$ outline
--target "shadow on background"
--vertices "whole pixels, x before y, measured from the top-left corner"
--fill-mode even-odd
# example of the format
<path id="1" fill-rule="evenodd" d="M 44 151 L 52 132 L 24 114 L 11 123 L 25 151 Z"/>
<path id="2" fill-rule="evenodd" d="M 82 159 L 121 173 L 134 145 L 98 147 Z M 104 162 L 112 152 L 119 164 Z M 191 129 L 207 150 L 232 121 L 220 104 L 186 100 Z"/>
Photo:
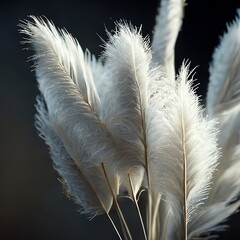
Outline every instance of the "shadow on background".
<path id="1" fill-rule="evenodd" d="M 76 205 L 64 197 L 56 174 L 53 169 L 46 145 L 37 135 L 34 126 L 35 98 L 38 93 L 36 81 L 34 77 L 34 73 L 30 71 L 32 63 L 26 61 L 31 53 L 26 51 L 22 51 L 23 46 L 19 44 L 23 37 L 18 32 L 19 20 L 24 20 L 29 15 L 44 15 L 53 21 L 56 26 L 67 29 L 72 35 L 78 39 L 83 49 L 87 48 L 93 53 L 99 56 L 102 50 L 100 36 L 106 40 L 105 27 L 109 30 L 114 29 L 114 22 L 120 19 L 131 20 L 132 24 L 138 26 L 143 25 L 143 35 L 151 35 L 159 0 L 143 1 L 132 0 L 112 1 L 75 0 L 66 1 L 60 0 L 58 1 L 1 1 L 0 6 L 0 71 L 1 75 L 0 82 L 0 125 L 1 129 L 0 160 L 0 239 L 7 239 L 26 240 L 30 239 L 41 240 L 55 239 L 59 240 L 66 239 L 70 240 L 81 239 L 85 240 L 102 239 L 118 239 L 105 217 L 99 217 L 90 222 L 78 213 Z M 214 47 L 219 41 L 219 37 L 226 28 L 226 23 L 234 19 L 237 7 L 240 7 L 239 1 L 197 1 L 189 1 L 183 26 L 176 49 L 177 54 L 176 63 L 178 68 L 183 59 L 191 59 L 191 68 L 198 66 L 195 77 L 200 84 L 198 92 L 204 98 L 206 94 L 206 89 L 208 78 L 208 67 Z M 239 226 L 240 215 L 235 214 L 230 220 L 230 227 L 228 231 L 222 234 L 220 239 L 240 239 Z"/>

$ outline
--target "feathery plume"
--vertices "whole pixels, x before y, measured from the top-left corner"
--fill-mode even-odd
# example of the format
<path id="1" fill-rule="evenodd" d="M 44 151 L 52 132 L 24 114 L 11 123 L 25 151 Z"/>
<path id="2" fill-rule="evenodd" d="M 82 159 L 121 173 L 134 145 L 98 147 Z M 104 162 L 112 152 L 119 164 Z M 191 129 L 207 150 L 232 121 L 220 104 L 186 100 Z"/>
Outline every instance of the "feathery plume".
<path id="1" fill-rule="evenodd" d="M 142 233 L 145 240 L 188 239 L 210 238 L 207 234 L 224 229 L 221 223 L 239 209 L 240 179 L 240 144 L 239 140 L 240 108 L 239 100 L 240 30 L 240 22 L 239 17 L 230 25 L 219 46 L 215 51 L 210 69 L 210 80 L 207 99 L 206 115 L 192 86 L 193 81 L 190 77 L 189 66 L 183 63 L 178 75 L 175 74 L 174 57 L 174 47 L 182 22 L 185 0 L 162 0 L 157 18 L 151 48 L 148 39 L 141 36 L 141 30 L 124 23 L 118 23 L 113 36 L 108 32 L 109 40 L 105 45 L 105 50 L 102 57 L 98 59 L 88 51 L 83 52 L 78 42 L 67 31 L 58 29 L 49 21 L 41 18 L 31 17 L 31 21 L 23 22 L 21 32 L 28 36 L 26 42 L 31 44 L 35 52 L 34 56 L 36 76 L 41 96 L 37 98 L 36 126 L 40 135 L 46 142 L 49 147 L 54 166 L 63 180 L 64 185 L 77 204 L 81 206 L 81 212 L 91 217 L 101 214 L 107 215 L 120 239 L 133 239 L 132 232 L 128 225 L 119 203 L 119 197 L 127 197 L 132 200 L 142 227 Z M 143 220 L 143 210 L 139 206 L 138 201 L 142 191 L 146 191 L 147 197 L 145 214 L 147 221 Z M 110 210 L 115 206 L 122 228 L 122 232 L 117 228 L 110 215 Z"/>
<path id="2" fill-rule="evenodd" d="M 159 115 L 155 117 L 159 124 L 154 124 L 150 125 L 149 132 L 153 127 L 152 134 L 158 135 L 149 147 L 149 152 L 152 158 L 151 167 L 151 173 L 153 184 L 155 185 L 154 190 L 161 193 L 163 200 L 167 202 L 170 209 L 162 218 L 160 222 L 170 218 L 171 225 L 166 231 L 175 238 L 187 239 L 188 227 L 192 218 L 198 212 L 200 207 L 205 203 L 210 187 L 212 175 L 215 169 L 218 157 L 218 150 L 216 142 L 216 130 L 214 121 L 209 121 L 203 117 L 202 109 L 200 108 L 197 97 L 191 87 L 191 81 L 187 81 L 188 75 L 188 69 L 183 65 L 178 76 L 176 84 L 176 88 L 172 89 L 171 98 L 165 105 L 164 111 L 159 110 Z M 168 235 L 163 232 L 162 236 Z M 170 210 L 172 214 L 168 214 Z"/>
<path id="3" fill-rule="evenodd" d="M 210 78 L 207 97 L 206 113 L 212 118 L 217 118 L 218 122 L 219 132 L 218 144 L 221 149 L 221 156 L 219 160 L 218 170 L 214 173 L 213 184 L 208 201 L 194 221 L 193 225 L 194 229 L 192 235 L 198 236 L 213 231 L 223 230 L 227 226 L 223 225 L 219 225 L 231 215 L 236 212 L 240 205 L 239 197 L 240 195 L 240 187 L 239 183 L 240 175 L 240 135 L 239 131 L 240 123 L 240 100 L 239 96 L 240 86 L 240 24 L 239 11 L 238 15 L 234 22 L 228 25 L 226 32 L 221 39 L 220 45 L 216 48 L 213 57 L 212 63 L 210 67 Z"/>
<path id="4" fill-rule="evenodd" d="M 64 190 L 69 193 L 77 204 L 81 207 L 81 212 L 88 215 L 92 217 L 96 215 L 104 213 L 108 213 L 112 205 L 113 200 L 108 188 L 105 178 L 103 177 L 102 170 L 97 167 L 86 168 L 82 166 L 77 165 L 74 161 L 69 155 L 64 146 L 63 143 L 56 133 L 52 124 L 49 119 L 48 113 L 43 99 L 40 97 L 38 97 L 36 106 L 38 114 L 36 116 L 36 126 L 42 137 L 46 142 L 49 146 L 52 159 L 53 159 L 54 167 L 62 178 L 63 185 L 66 189 Z M 96 182 L 100 184 L 101 188 L 96 188 Z"/>
<path id="5" fill-rule="evenodd" d="M 161 65 L 164 66 L 164 71 L 168 74 L 169 84 L 175 84 L 175 58 L 174 53 L 175 45 L 180 28 L 181 28 L 184 11 L 185 0 L 162 0 L 160 5 L 156 19 L 156 24 L 154 28 L 153 40 L 152 44 L 153 64 Z"/>

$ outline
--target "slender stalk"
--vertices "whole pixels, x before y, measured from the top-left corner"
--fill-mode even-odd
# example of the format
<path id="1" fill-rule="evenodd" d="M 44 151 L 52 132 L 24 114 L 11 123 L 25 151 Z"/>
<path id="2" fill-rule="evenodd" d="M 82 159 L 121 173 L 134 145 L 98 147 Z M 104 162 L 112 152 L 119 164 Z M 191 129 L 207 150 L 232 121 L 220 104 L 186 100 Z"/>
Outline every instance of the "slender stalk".
<path id="1" fill-rule="evenodd" d="M 118 214 L 119 214 L 120 222 L 121 220 L 125 229 L 129 239 L 132 240 L 132 237 L 128 227 L 125 219 L 118 202 L 116 195 L 113 190 L 107 174 L 106 167 L 105 169 L 104 163 L 101 163 L 102 168 L 106 179 L 110 190 L 114 200 Z"/>
<path id="2" fill-rule="evenodd" d="M 153 213 L 153 219 L 151 233 L 153 239 L 157 239 L 157 235 L 156 232 L 160 233 L 160 224 L 161 224 L 159 219 L 157 219 L 159 212 L 161 199 L 161 195 L 159 192 L 157 196 L 157 201 L 155 203 L 154 208 L 155 206 Z"/>
<path id="3" fill-rule="evenodd" d="M 110 221 L 112 225 L 120 240 L 122 240 L 122 238 L 116 226 L 111 217 L 108 213 L 106 213 L 108 218 Z"/>
<path id="4" fill-rule="evenodd" d="M 110 221 L 112 225 L 120 240 L 122 240 L 122 238 L 117 228 L 110 215 L 107 213 L 107 216 Z"/>
<path id="5" fill-rule="evenodd" d="M 130 185 L 131 191 L 133 198 L 134 203 L 136 207 L 137 212 L 140 220 L 144 236 L 145 240 L 147 240 L 147 236 L 146 233 L 145 228 L 141 214 L 138 203 L 136 199 L 136 197 L 134 193 L 133 185 L 130 173 L 128 173 L 128 176 Z"/>
<path id="6" fill-rule="evenodd" d="M 85 178 L 85 179 L 89 185 L 89 186 L 92 190 L 102 207 L 107 216 L 111 223 L 120 240 L 122 240 L 122 237 L 121 237 L 117 228 L 114 222 L 109 214 L 110 213 L 106 210 L 104 205 L 98 195 L 94 188 L 94 187 L 88 179 L 84 174 L 82 171 L 80 166 L 76 164 L 75 163 L 76 168 Z"/>
<path id="7" fill-rule="evenodd" d="M 128 236 L 124 225 L 122 219 L 121 221 L 121 217 L 118 211 L 117 212 L 118 216 L 121 226 L 122 231 L 124 236 L 124 239 L 127 240 L 128 238 Z"/>
<path id="8" fill-rule="evenodd" d="M 146 169 L 147 174 L 148 184 L 148 188 L 147 190 L 148 194 L 147 211 L 147 218 L 148 234 L 148 239 L 151 240 L 152 238 L 151 234 L 152 224 L 152 198 L 151 191 L 152 193 L 151 188 L 150 180 L 149 169 L 148 162 L 146 159 L 147 167 L 146 165 L 147 171 Z"/>

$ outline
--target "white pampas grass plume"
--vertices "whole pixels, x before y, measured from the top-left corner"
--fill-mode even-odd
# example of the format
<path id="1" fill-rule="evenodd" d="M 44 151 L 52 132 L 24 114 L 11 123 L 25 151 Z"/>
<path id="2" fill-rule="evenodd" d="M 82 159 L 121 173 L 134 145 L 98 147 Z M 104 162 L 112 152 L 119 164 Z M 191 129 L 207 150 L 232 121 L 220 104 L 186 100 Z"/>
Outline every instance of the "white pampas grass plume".
<path id="1" fill-rule="evenodd" d="M 220 44 L 215 50 L 213 55 L 213 59 L 209 69 L 210 75 L 207 98 L 207 105 L 206 107 L 208 116 L 213 116 L 216 114 L 226 113 L 233 111 L 239 111 L 239 102 L 240 80 L 239 82 L 240 74 L 240 15 L 240 10 L 238 10 L 238 15 L 232 23 L 227 25 L 227 31 L 221 38 Z"/>
<path id="2" fill-rule="evenodd" d="M 196 239 L 213 237 L 211 233 L 224 229 L 222 223 L 240 207 L 240 130 L 240 82 L 240 16 L 230 26 L 222 38 L 219 47 L 215 50 L 210 70 L 210 79 L 206 110 L 202 107 L 194 89 L 189 64 L 183 63 L 178 75 L 175 74 L 174 57 L 174 47 L 182 22 L 185 0 L 162 0 L 157 18 L 151 46 L 148 39 L 141 36 L 141 30 L 124 22 L 118 23 L 113 34 L 107 33 L 110 41 L 106 42 L 103 55 L 98 59 L 88 51 L 83 52 L 78 42 L 65 30 L 58 29 L 47 19 L 32 17 L 30 21 L 23 22 L 21 32 L 27 36 L 26 42 L 31 44 L 35 53 L 33 58 L 40 95 L 37 100 L 36 126 L 40 135 L 46 142 L 49 147 L 54 166 L 58 172 L 67 191 L 81 208 L 81 212 L 91 217 L 101 214 L 107 215 L 120 239 L 133 240 L 132 230 L 121 209 L 120 198 L 124 197 L 132 200 L 141 229 L 142 236 L 146 240 Z M 116 209 L 122 231 L 117 228 L 110 215 L 112 207 Z M 138 203 L 142 191 L 146 191 L 146 209 L 141 209 Z"/>
<path id="3" fill-rule="evenodd" d="M 44 101 L 41 97 L 38 97 L 37 102 L 37 109 L 38 113 L 36 116 L 36 126 L 41 136 L 46 142 L 49 146 L 51 155 L 54 165 L 54 167 L 62 178 L 62 182 L 64 187 L 67 192 L 81 208 L 81 213 L 87 214 L 91 217 L 99 214 L 108 213 L 112 205 L 113 198 L 111 194 L 107 194 L 109 191 L 107 183 L 105 178 L 103 177 L 102 170 L 97 167 L 86 168 L 82 166 L 77 165 L 74 161 L 69 155 L 65 148 L 63 143 L 56 133 L 52 124 L 49 119 L 49 117 Z M 101 184 L 101 188 L 96 187 L 96 183 Z"/>
<path id="4" fill-rule="evenodd" d="M 223 155 L 220 166 L 222 171 L 225 167 L 231 166 L 236 158 L 232 158 L 232 156 L 235 151 L 235 147 L 240 144 L 239 139 L 240 135 L 238 130 L 240 126 L 240 50 L 240 22 L 239 11 L 238 15 L 234 22 L 228 25 L 227 31 L 223 36 L 219 45 L 215 50 L 212 63 L 210 67 L 210 79 L 207 98 L 207 114 L 211 117 L 217 117 L 219 121 L 220 135 L 219 140 L 219 144 L 222 149 L 222 153 Z"/>
<path id="5" fill-rule="evenodd" d="M 172 97 L 165 105 L 164 110 L 158 109 L 159 113 L 155 118 L 153 118 L 148 130 L 151 134 L 155 135 L 155 139 L 149 147 L 151 179 L 154 185 L 153 190 L 161 193 L 163 201 L 166 201 L 165 207 L 170 209 L 166 213 L 161 216 L 160 222 L 166 221 L 171 223 L 165 231 L 161 232 L 162 239 L 169 235 L 175 238 L 187 239 L 188 231 L 188 225 L 191 225 L 191 221 L 195 214 L 197 215 L 201 207 L 205 202 L 209 192 L 211 183 L 212 175 L 216 167 L 218 156 L 218 150 L 216 142 L 216 129 L 214 121 L 208 121 L 204 118 L 202 110 L 198 103 L 198 99 L 191 87 L 191 81 L 187 81 L 188 75 L 188 68 L 182 65 L 176 84 L 176 88 L 172 89 L 171 95 Z M 159 214 L 161 211 L 161 204 L 160 209 Z"/>
<path id="6" fill-rule="evenodd" d="M 210 67 L 210 78 L 208 90 L 206 111 L 210 118 L 214 117 L 218 119 L 219 135 L 218 144 L 221 149 L 221 157 L 219 161 L 218 170 L 214 175 L 212 188 L 206 205 L 193 223 L 194 229 L 191 235 L 199 236 L 210 231 L 217 231 L 222 230 L 227 227 L 222 224 L 229 216 L 236 212 L 240 205 L 239 197 L 240 193 L 240 134 L 239 130 L 240 126 L 240 96 L 239 94 L 240 88 L 240 19 L 238 14 L 236 20 L 227 26 L 227 31 L 221 39 L 220 45 L 216 48 L 213 57 L 212 63 Z"/>
<path id="7" fill-rule="evenodd" d="M 89 67 L 86 63 L 81 49 L 78 43 L 65 31 L 58 31 L 51 22 L 33 17 L 34 23 L 26 22 L 23 26 L 23 32 L 29 37 L 29 41 L 32 45 L 36 53 L 34 57 L 36 64 L 35 69 L 39 87 L 47 106 L 47 118 L 41 118 L 42 114 L 42 108 L 39 108 L 38 119 L 48 119 L 48 125 L 51 125 L 52 130 L 58 137 L 61 144 L 68 153 L 69 158 L 73 160 L 75 165 L 83 172 L 89 167 L 94 167 L 93 172 L 103 163 L 107 163 L 110 158 L 112 160 L 121 157 L 117 149 L 108 130 L 98 117 L 99 101 L 94 85 Z M 119 187 L 117 177 L 112 177 L 112 187 L 117 194 Z M 106 183 L 106 178 L 101 186 L 97 179 L 94 180 L 87 176 L 93 183 L 97 181 L 100 186 L 94 185 L 97 189 L 101 189 Z M 108 196 L 109 201 L 104 207 L 109 211 L 113 197 Z M 109 189 L 104 195 L 111 195 Z M 43 135 L 47 134 L 44 127 L 39 127 L 45 131 Z M 98 175 L 104 175 L 101 171 Z M 92 175 L 91 171 L 88 175 Z"/>
<path id="8" fill-rule="evenodd" d="M 110 40 L 106 45 L 104 54 L 105 60 L 105 68 L 108 72 L 108 79 L 111 79 L 111 84 L 109 85 L 108 94 L 105 98 L 103 104 L 103 118 L 106 122 L 107 125 L 122 153 L 126 156 L 125 164 L 123 160 L 119 168 L 122 168 L 121 179 L 124 185 L 129 186 L 128 179 L 123 172 L 127 173 L 126 167 L 129 169 L 133 180 L 135 196 L 141 185 L 144 173 L 145 160 L 146 156 L 145 118 L 145 113 L 147 97 L 147 87 L 149 79 L 150 63 L 151 56 L 147 41 L 140 35 L 140 30 L 127 25 L 128 24 L 119 24 L 114 35 L 109 34 Z"/>
<path id="9" fill-rule="evenodd" d="M 174 52 L 175 48 L 175 45 L 180 28 L 181 28 L 184 10 L 185 0 L 161 0 L 160 5 L 156 19 L 156 24 L 154 28 L 154 32 L 152 45 L 153 63 L 164 66 L 164 70 L 168 76 L 168 81 L 173 85 L 175 81 L 175 56 Z"/>

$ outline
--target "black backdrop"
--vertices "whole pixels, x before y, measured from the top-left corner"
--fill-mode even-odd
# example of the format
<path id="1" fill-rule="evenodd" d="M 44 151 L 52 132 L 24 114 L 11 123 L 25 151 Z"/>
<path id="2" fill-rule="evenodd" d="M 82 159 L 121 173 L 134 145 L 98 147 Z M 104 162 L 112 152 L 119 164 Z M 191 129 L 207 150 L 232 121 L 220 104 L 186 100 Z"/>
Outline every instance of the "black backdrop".
<path id="1" fill-rule="evenodd" d="M 31 239 L 42 240 L 55 239 L 60 240 L 67 239 L 71 240 L 80 239 L 86 240 L 101 239 L 117 239 L 105 217 L 99 217 L 90 222 L 78 213 L 76 205 L 64 197 L 57 176 L 52 167 L 47 148 L 43 142 L 37 135 L 33 125 L 35 98 L 38 92 L 34 73 L 30 71 L 31 63 L 26 62 L 29 52 L 23 51 L 20 42 L 22 37 L 18 32 L 18 26 L 19 20 L 26 19 L 28 15 L 44 15 L 51 19 L 59 27 L 64 27 L 78 39 L 83 49 L 87 48 L 98 57 L 102 50 L 98 45 L 102 43 L 98 35 L 106 40 L 105 27 L 110 30 L 114 27 L 114 21 L 121 19 L 130 20 L 136 26 L 143 25 L 143 35 L 151 35 L 159 0 L 140 1 L 136 0 L 108 1 L 95 0 L 45 1 L 1 1 L 0 8 L 0 142 L 0 239 L 9 239 L 26 240 Z M 240 1 L 224 0 L 220 2 L 216 0 L 209 1 L 205 0 L 193 1 L 189 0 L 186 8 L 184 23 L 178 41 L 176 49 L 177 54 L 176 61 L 178 69 L 183 59 L 190 59 L 192 67 L 198 66 L 196 76 L 200 85 L 198 91 L 204 100 L 208 79 L 208 67 L 214 47 L 219 41 L 219 37 L 226 28 L 226 22 L 231 21 L 235 16 L 236 8 L 240 6 Z M 240 235 L 238 230 L 240 215 L 235 214 L 230 220 L 230 229 L 221 235 L 221 239 L 239 239 Z"/>

